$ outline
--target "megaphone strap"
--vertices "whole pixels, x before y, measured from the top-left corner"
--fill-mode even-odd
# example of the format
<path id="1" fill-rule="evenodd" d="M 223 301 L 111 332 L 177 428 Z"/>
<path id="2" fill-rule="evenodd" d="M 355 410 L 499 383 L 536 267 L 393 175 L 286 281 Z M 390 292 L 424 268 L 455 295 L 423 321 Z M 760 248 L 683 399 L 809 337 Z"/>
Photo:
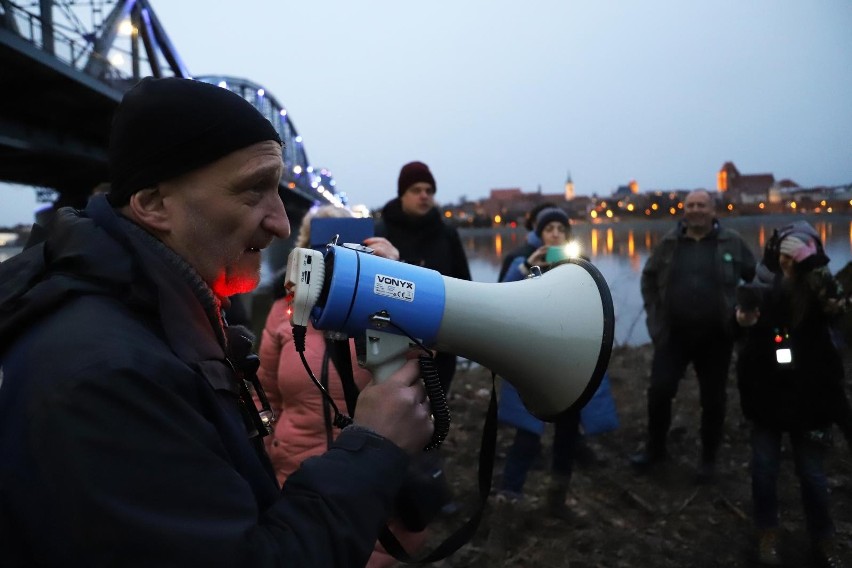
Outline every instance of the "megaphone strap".
<path id="1" fill-rule="evenodd" d="M 496 386 L 496 375 L 492 373 L 491 395 L 481 441 L 478 478 L 479 486 L 479 502 L 475 511 L 469 520 L 440 544 L 431 552 L 422 556 L 414 557 L 407 552 L 386 525 L 379 536 L 379 540 L 386 551 L 399 561 L 410 564 L 424 564 L 439 561 L 451 555 L 471 540 L 481 521 L 490 492 L 492 482 L 493 466 L 496 453 L 497 415 Z"/>
<path id="2" fill-rule="evenodd" d="M 293 334 L 293 343 L 307 373 L 314 384 L 320 391 L 324 399 L 331 407 L 334 413 L 333 425 L 341 429 L 352 424 L 352 418 L 348 415 L 341 413 L 334 400 L 329 393 L 327 389 L 314 374 L 305 356 L 305 349 L 306 327 L 297 325 L 292 326 Z"/>

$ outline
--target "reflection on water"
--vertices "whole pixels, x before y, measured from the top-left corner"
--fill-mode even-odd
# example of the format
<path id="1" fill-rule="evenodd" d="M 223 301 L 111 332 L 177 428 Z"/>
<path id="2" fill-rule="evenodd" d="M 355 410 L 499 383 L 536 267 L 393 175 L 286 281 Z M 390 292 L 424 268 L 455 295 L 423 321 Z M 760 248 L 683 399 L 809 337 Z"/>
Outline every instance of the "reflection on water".
<path id="1" fill-rule="evenodd" d="M 613 299 L 616 317 L 615 344 L 641 344 L 649 341 L 639 288 L 639 281 L 642 269 L 650 253 L 665 233 L 674 226 L 674 221 L 654 221 L 633 221 L 602 225 L 578 224 L 573 227 L 574 238 L 579 241 L 585 256 L 589 258 L 607 279 Z M 794 220 L 806 219 L 815 227 L 825 244 L 826 251 L 831 260 L 829 267 L 835 274 L 852 260 L 852 219 L 845 216 L 777 216 L 727 218 L 722 220 L 723 226 L 737 230 L 751 247 L 758 259 L 773 230 Z M 502 257 L 525 243 L 525 231 L 521 229 L 511 230 L 470 229 L 461 231 L 462 240 L 469 258 L 473 280 L 483 282 L 496 282 Z"/>
<path id="2" fill-rule="evenodd" d="M 21 252 L 22 247 L 0 247 L 0 262 L 2 262 Z"/>
<path id="3" fill-rule="evenodd" d="M 573 226 L 574 239 L 578 240 L 585 256 L 589 258 L 602 273 L 610 287 L 616 316 L 615 343 L 635 345 L 649 342 L 639 288 L 640 275 L 650 252 L 666 232 L 674 226 L 674 221 L 633 221 L 603 225 L 579 224 Z M 797 219 L 806 219 L 815 227 L 825 244 L 826 251 L 831 260 L 829 267 L 835 274 L 852 260 L 852 219 L 846 216 L 778 216 L 730 218 L 723 221 L 724 226 L 738 230 L 758 257 L 774 229 Z M 521 229 L 467 229 L 461 231 L 462 242 L 468 255 L 473 280 L 480 282 L 495 282 L 503 256 L 525 243 L 525 231 Z M 0 247 L 0 263 L 21 251 L 21 247 Z M 264 282 L 272 271 L 268 270 Z"/>

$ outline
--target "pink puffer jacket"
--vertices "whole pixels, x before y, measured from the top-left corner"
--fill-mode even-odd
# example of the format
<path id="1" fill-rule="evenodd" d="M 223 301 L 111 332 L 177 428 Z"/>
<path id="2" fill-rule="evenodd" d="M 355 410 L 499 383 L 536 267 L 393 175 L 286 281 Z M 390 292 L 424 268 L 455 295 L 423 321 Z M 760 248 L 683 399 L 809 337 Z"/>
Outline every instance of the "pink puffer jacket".
<path id="1" fill-rule="evenodd" d="M 295 348 L 285 298 L 274 301 L 268 315 L 262 335 L 259 350 L 260 365 L 258 376 L 277 418 L 274 434 L 266 438 L 265 444 L 279 482 L 283 484 L 305 459 L 325 452 L 327 448 L 327 435 L 322 396 L 308 375 Z M 315 376 L 320 380 L 325 348 L 323 334 L 309 325 L 306 334 L 305 356 Z M 426 532 L 409 533 L 392 521 L 389 525 L 400 542 L 409 553 L 413 553 L 425 542 Z M 328 389 L 340 411 L 346 413 L 346 403 L 340 377 L 333 363 L 328 361 Z M 380 544 L 376 543 L 376 549 L 368 564 L 368 568 L 384 568 L 396 565 L 396 561 L 384 551 Z M 354 378 L 359 390 L 368 384 L 372 377 L 369 372 L 358 366 L 355 356 L 354 345 L 350 345 Z M 332 435 L 335 439 L 340 431 L 332 426 Z"/>

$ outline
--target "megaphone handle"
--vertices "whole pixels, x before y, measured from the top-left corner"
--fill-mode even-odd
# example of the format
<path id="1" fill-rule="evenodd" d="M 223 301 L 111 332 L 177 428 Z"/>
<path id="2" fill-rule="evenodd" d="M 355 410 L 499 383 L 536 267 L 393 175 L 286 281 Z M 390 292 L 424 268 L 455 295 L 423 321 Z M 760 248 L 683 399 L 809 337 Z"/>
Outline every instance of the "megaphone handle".
<path id="1" fill-rule="evenodd" d="M 427 396 L 431 405 L 434 422 L 434 429 L 432 438 L 424 449 L 428 451 L 436 448 L 442 444 L 448 434 L 450 421 L 449 409 L 446 400 L 446 396 L 440 383 L 440 379 L 434 364 L 434 359 L 428 355 L 421 355 L 419 359 L 421 380 L 423 381 Z M 373 368 L 374 379 L 378 382 L 385 380 L 394 372 L 403 366 L 407 359 L 403 357 L 390 360 L 383 364 Z"/>
<path id="2" fill-rule="evenodd" d="M 364 366 L 372 372 L 374 381 L 381 382 L 387 379 L 405 364 L 405 355 L 412 345 L 411 340 L 406 337 L 379 331 L 371 330 L 366 333 L 366 352 L 364 358 Z M 421 378 L 423 380 L 432 409 L 432 413 L 435 420 L 435 427 L 432 439 L 425 449 L 430 450 L 439 446 L 445 439 L 449 430 L 450 417 L 445 394 L 440 384 L 440 380 L 431 355 L 421 355 L 420 360 Z"/>
<path id="3" fill-rule="evenodd" d="M 370 367 L 367 367 L 371 370 L 374 382 L 381 383 L 388 379 L 392 374 L 398 370 L 405 364 L 406 360 L 404 357 L 393 359 L 381 364 Z"/>
<path id="4" fill-rule="evenodd" d="M 391 375 L 405 364 L 405 355 L 411 346 L 409 339 L 403 336 L 377 331 L 367 331 L 366 339 L 365 367 L 371 371 L 375 382 L 380 383 L 388 379 Z"/>

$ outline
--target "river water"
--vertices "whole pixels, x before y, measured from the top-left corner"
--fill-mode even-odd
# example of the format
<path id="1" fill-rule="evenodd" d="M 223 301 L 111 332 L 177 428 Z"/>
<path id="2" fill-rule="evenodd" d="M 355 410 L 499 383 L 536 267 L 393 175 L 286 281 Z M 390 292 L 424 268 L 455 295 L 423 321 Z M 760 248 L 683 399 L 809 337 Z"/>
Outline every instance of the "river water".
<path id="1" fill-rule="evenodd" d="M 644 221 L 638 220 L 605 224 L 578 223 L 573 226 L 573 237 L 579 241 L 584 255 L 590 259 L 601 272 L 609 285 L 613 300 L 615 315 L 615 345 L 639 345 L 649 341 L 640 291 L 640 278 L 642 269 L 651 251 L 661 237 L 676 224 L 668 220 Z M 852 218 L 845 216 L 775 215 L 771 216 L 726 218 L 721 221 L 724 226 L 737 230 L 751 247 L 758 260 L 773 229 L 799 219 L 808 220 L 819 232 L 831 261 L 829 267 L 835 274 L 852 260 Z M 496 282 L 502 257 L 524 242 L 526 232 L 522 229 L 507 229 L 463 229 L 460 233 L 468 257 L 473 279 L 480 282 Z"/>
<path id="2" fill-rule="evenodd" d="M 608 283 L 613 300 L 615 315 L 615 345 L 637 345 L 649 342 L 639 286 L 641 271 L 651 251 L 663 235 L 675 225 L 669 220 L 645 221 L 639 220 L 606 224 L 577 223 L 573 227 L 574 238 L 579 241 L 584 255 L 589 258 L 601 272 Z M 807 215 L 785 216 L 771 216 L 726 218 L 721 222 L 727 227 L 737 230 L 752 248 L 758 258 L 773 229 L 797 219 L 807 219 L 819 232 L 831 261 L 829 266 L 835 274 L 852 260 L 852 220 L 849 216 Z M 496 282 L 502 257 L 525 241 L 524 229 L 499 229 L 464 229 L 459 232 L 468 257 L 473 279 L 479 282 Z M 0 247 L 0 263 L 20 251 L 20 247 Z"/>

